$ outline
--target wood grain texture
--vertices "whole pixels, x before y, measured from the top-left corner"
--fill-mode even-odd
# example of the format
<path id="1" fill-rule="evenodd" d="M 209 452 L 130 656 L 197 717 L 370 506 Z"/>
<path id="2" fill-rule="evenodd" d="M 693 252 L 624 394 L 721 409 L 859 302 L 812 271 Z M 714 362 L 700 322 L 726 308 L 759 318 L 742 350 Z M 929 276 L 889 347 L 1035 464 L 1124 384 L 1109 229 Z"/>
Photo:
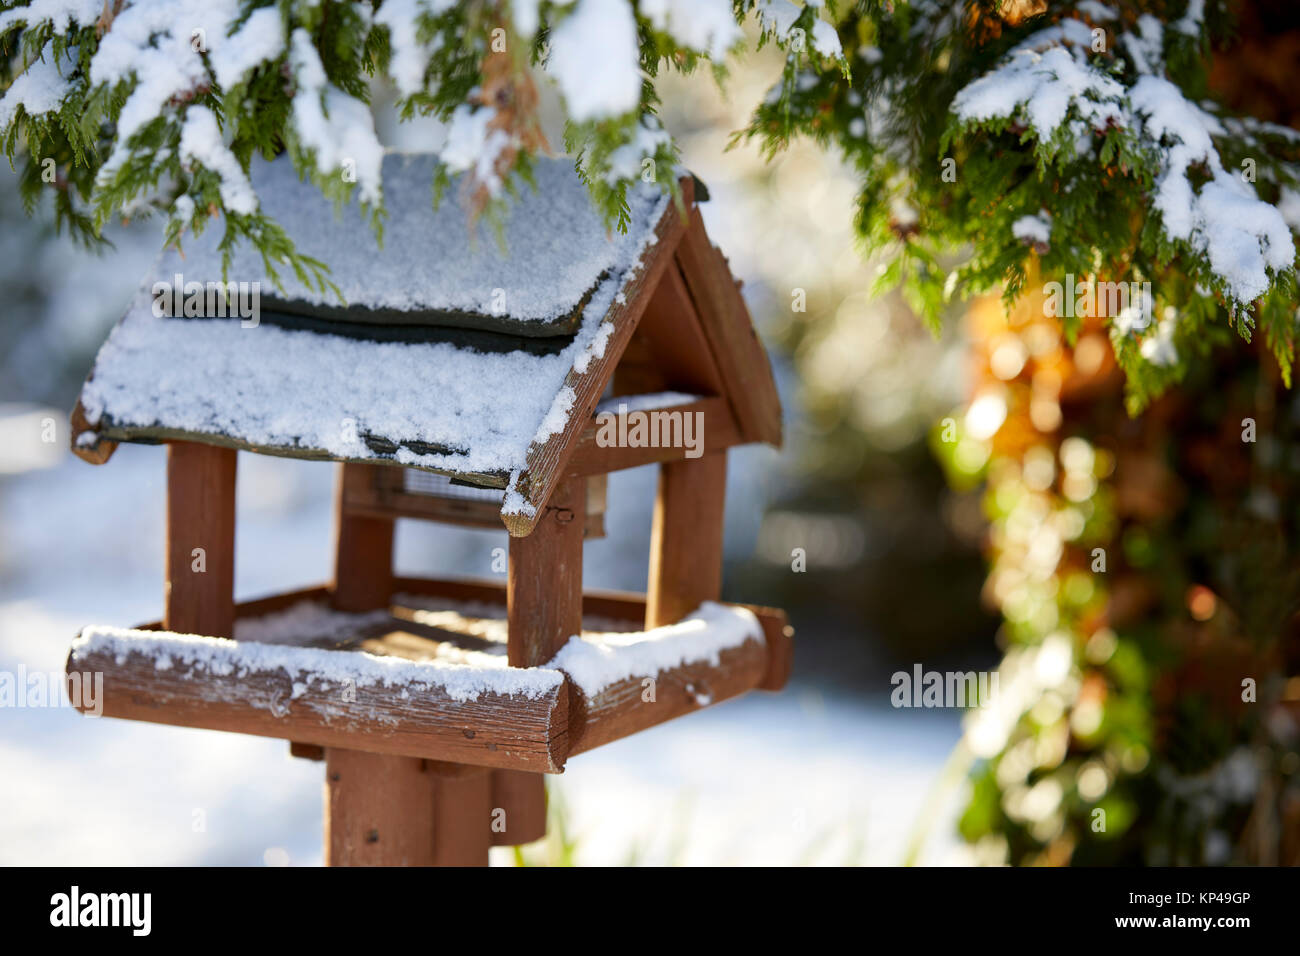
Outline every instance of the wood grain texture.
<path id="1" fill-rule="evenodd" d="M 652 527 L 645 625 L 647 629 L 676 623 L 707 601 L 718 600 L 721 589 L 726 472 L 726 452 L 715 452 L 696 459 L 683 459 L 662 464 Z"/>
<path id="2" fill-rule="evenodd" d="M 739 289 L 725 259 L 708 238 L 698 209 L 692 207 L 689 226 L 674 254 L 725 386 L 725 393 L 732 402 L 745 442 L 763 442 L 779 446 L 782 440 L 781 407 L 769 361 Z"/>
<path id="3" fill-rule="evenodd" d="M 563 384 L 576 395 L 564 429 L 540 444 L 534 444 L 528 449 L 525 468 L 520 474 L 516 489 L 533 509 L 533 514 L 502 514 L 508 530 L 515 537 L 527 536 L 540 518 L 551 496 L 564 477 L 568 460 L 614 372 L 615 367 L 649 302 L 651 294 L 672 262 L 674 253 L 686 230 L 686 222 L 680 209 L 670 202 L 656 227 L 654 244 L 644 252 L 640 272 L 622 291 L 622 299 L 611 308 L 604 320 L 614 326 L 601 357 L 592 359 L 585 371 L 570 370 Z M 683 203 L 688 216 L 693 210 L 693 183 L 685 178 L 682 182 Z"/>
<path id="4" fill-rule="evenodd" d="M 191 443 L 174 443 L 168 446 L 167 471 L 166 572 L 163 625 L 174 632 L 221 637 L 231 637 L 235 615 L 234 595 L 236 451 Z"/>
<path id="5" fill-rule="evenodd" d="M 580 437 L 566 468 L 568 475 L 593 476 L 644 465 L 686 459 L 687 448 L 680 447 L 637 447 L 613 445 L 601 446 L 597 440 L 601 421 L 594 417 Z M 702 450 L 704 454 L 721 451 L 742 443 L 734 417 L 726 400 L 720 397 L 707 397 L 691 403 L 652 410 L 702 416 Z M 621 417 L 614 409 L 615 420 Z"/>
<path id="6" fill-rule="evenodd" d="M 394 519 L 357 514 L 347 508 L 348 497 L 359 489 L 372 487 L 375 481 L 374 466 L 341 462 L 337 467 L 337 480 L 335 500 L 335 576 L 333 586 L 333 604 L 341 611 L 358 612 L 386 607 L 392 591 L 392 559 L 394 532 Z"/>
<path id="7" fill-rule="evenodd" d="M 435 801 L 439 778 L 424 771 L 422 759 L 384 755 L 332 747 L 326 749 L 324 835 L 326 866 L 430 866 L 435 864 Z"/>
<path id="8" fill-rule="evenodd" d="M 455 700 L 440 689 L 411 688 L 405 698 L 398 687 L 356 686 L 351 701 L 341 686 L 327 690 L 315 679 L 305 690 L 284 671 L 221 675 L 205 672 L 191 677 L 183 666 L 157 671 L 152 658 L 139 652 L 119 657 L 106 653 L 84 654 L 68 662 L 69 673 L 103 674 L 103 715 L 113 717 L 286 739 L 301 745 L 363 749 L 370 752 L 538 772 L 561 772 L 567 755 L 568 699 L 564 682 L 534 700 L 521 695 L 482 694 L 475 700 Z"/>
<path id="9" fill-rule="evenodd" d="M 508 580 L 507 584 L 509 663 L 515 667 L 535 667 L 549 661 L 568 639 L 582 630 L 582 572 L 584 515 L 586 506 L 585 479 L 566 478 L 551 496 L 543 516 L 527 537 L 511 537 L 509 545 Z"/>
<path id="10" fill-rule="evenodd" d="M 750 639 L 738 647 L 721 651 L 717 665 L 704 661 L 621 681 L 589 697 L 574 687 L 571 716 L 571 755 L 584 752 L 741 694 L 760 686 L 768 669 L 768 652 L 763 641 Z M 644 683 L 646 677 L 653 677 L 652 688 Z M 654 699 L 646 699 L 652 689 Z"/>

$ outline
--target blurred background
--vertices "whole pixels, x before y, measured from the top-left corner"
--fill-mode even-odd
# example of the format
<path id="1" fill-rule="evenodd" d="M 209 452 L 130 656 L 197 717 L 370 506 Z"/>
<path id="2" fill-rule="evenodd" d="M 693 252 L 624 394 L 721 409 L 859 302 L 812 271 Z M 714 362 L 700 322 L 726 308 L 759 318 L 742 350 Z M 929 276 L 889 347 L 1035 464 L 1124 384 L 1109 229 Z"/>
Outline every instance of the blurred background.
<path id="1" fill-rule="evenodd" d="M 1187 392 L 1214 402 L 1172 398 L 1130 423 L 1108 343 L 1097 329 L 1068 344 L 1031 295 L 1009 316 L 996 301 L 976 302 L 935 338 L 898 299 L 871 292 L 882 264 L 862 257 L 852 235 L 855 180 L 833 155 L 800 141 L 769 162 L 754 144 L 727 145 L 780 72 L 780 60 L 758 54 L 733 70 L 722 93 L 709 75 L 663 78 L 664 121 L 712 197 L 702 208 L 711 237 L 729 258 L 771 355 L 786 415 L 786 447 L 730 454 L 724 599 L 785 607 L 796 630 L 796 671 L 785 693 L 749 695 L 577 758 L 552 785 L 553 833 L 523 856 L 536 863 L 835 864 L 1286 862 L 1300 853 L 1297 656 L 1293 530 L 1297 454 L 1284 453 L 1300 409 L 1278 379 L 1243 349 L 1206 367 Z M 54 234 L 48 209 L 25 216 L 8 172 L 0 175 L 0 671 L 61 672 L 70 640 L 88 622 L 126 626 L 157 618 L 162 601 L 164 450 L 127 444 L 101 469 L 67 452 L 67 413 L 96 350 L 161 248 L 160 222 L 111 228 L 112 249 L 89 253 Z M 319 865 L 322 765 L 290 758 L 285 742 L 83 717 L 68 708 L 0 709 L 0 863 Z M 240 455 L 236 588 L 238 600 L 324 581 L 331 575 L 331 465 Z M 656 472 L 641 468 L 611 476 L 606 538 L 586 543 L 585 580 L 590 586 L 644 590 Z M 506 535 L 399 522 L 397 571 L 487 576 Z M 891 707 L 892 673 L 1002 669 L 995 705 L 976 711 Z M 397 124 L 385 90 L 375 91 L 381 136 L 398 149 L 429 149 L 442 135 L 433 125 Z M 1262 408 L 1270 444 L 1244 464 L 1222 452 L 1241 443 L 1223 425 Z M 1268 706 L 1254 712 L 1237 701 L 1241 675 L 1258 673 Z M 1102 577 L 1091 563 L 1098 547 L 1110 558 Z"/>

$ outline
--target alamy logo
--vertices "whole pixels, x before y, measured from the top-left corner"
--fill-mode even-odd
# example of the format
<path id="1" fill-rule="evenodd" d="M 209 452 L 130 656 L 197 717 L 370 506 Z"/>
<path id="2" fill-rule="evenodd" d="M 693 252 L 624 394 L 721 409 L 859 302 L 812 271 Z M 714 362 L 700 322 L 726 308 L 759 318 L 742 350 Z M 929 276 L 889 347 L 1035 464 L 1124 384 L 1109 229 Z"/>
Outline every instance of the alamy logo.
<path id="1" fill-rule="evenodd" d="M 256 327 L 260 320 L 260 282 L 224 282 L 212 281 L 205 283 L 195 281 L 185 282 L 183 274 L 174 274 L 172 281 L 158 280 L 151 288 L 153 313 L 155 317 L 217 318 L 238 317 L 242 319 L 241 325 L 246 328 Z"/>
<path id="2" fill-rule="evenodd" d="M 28 671 L 25 665 L 20 664 L 16 672 L 0 671 L 0 708 L 29 709 L 57 708 L 64 706 L 74 707 L 88 716 L 100 717 L 103 709 L 103 672 L 72 672 L 66 675 L 61 671 Z M 64 687 L 68 690 L 66 700 L 63 691 Z"/>
<path id="3" fill-rule="evenodd" d="M 617 412 L 605 411 L 596 415 L 597 426 L 596 442 L 599 447 L 662 448 L 685 448 L 685 458 L 699 458 L 703 453 L 704 412 L 693 412 L 659 410 L 647 411 L 636 409 L 629 410 L 627 403 L 619 403 Z"/>
<path id="4" fill-rule="evenodd" d="M 896 708 L 962 708 L 987 706 L 998 691 L 998 672 L 951 672 L 924 671 L 919 663 L 914 665 L 912 672 L 898 671 L 891 676 L 893 688 L 890 698 L 891 705 Z"/>
<path id="5" fill-rule="evenodd" d="M 1150 281 L 1124 283 L 1098 282 L 1091 278 L 1080 281 L 1071 273 L 1066 275 L 1064 283 L 1053 281 L 1043 285 L 1045 316 L 1063 318 L 1122 317 L 1130 328 L 1141 330 L 1151 325 L 1154 303 Z"/>
<path id="6" fill-rule="evenodd" d="M 131 927 L 134 936 L 149 936 L 151 929 L 151 893 L 81 893 L 78 886 L 73 885 L 69 893 L 56 893 L 51 898 L 50 925 L 57 927 Z"/>

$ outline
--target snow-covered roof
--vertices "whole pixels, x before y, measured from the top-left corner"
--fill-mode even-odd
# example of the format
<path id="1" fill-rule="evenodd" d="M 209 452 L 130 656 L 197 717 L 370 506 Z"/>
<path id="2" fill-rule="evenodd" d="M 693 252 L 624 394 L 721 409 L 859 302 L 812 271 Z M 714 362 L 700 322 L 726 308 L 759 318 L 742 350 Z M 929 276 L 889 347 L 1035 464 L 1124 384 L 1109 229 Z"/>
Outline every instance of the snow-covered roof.
<path id="1" fill-rule="evenodd" d="M 347 312 L 348 320 L 396 324 L 487 316 L 513 325 L 480 322 L 471 341 L 381 341 L 359 338 L 355 322 L 332 335 L 329 309 L 317 309 L 313 330 L 288 327 L 273 315 L 287 304 L 275 301 L 256 251 L 237 253 L 227 280 L 261 284 L 258 324 L 239 317 L 185 319 L 156 314 L 155 283 L 220 282 L 219 224 L 185 245 L 185 256 L 168 251 L 100 352 L 79 400 L 85 423 L 73 446 L 88 456 L 101 441 L 199 440 L 297 457 L 393 461 L 500 488 L 525 467 L 528 448 L 563 430 L 574 408 L 573 381 L 601 359 L 622 311 L 640 291 L 644 260 L 679 216 L 659 187 L 645 185 L 630 196 L 632 220 L 626 234 L 606 232 L 569 160 L 539 160 L 536 191 L 525 190 L 505 216 L 504 254 L 486 223 L 471 237 L 467 212 L 454 199 L 457 183 L 436 212 L 431 203 L 432 158 L 390 155 L 383 166 L 388 215 L 382 251 L 354 204 L 338 215 L 314 187 L 300 182 L 284 157 L 254 170 L 267 212 L 285 225 L 302 252 L 322 259 L 351 307 L 365 306 L 369 317 Z M 324 300 L 297 282 L 287 285 L 290 309 L 304 309 Z M 493 299 L 506 310 L 493 317 Z"/>
<path id="2" fill-rule="evenodd" d="M 262 309 L 356 321 L 486 329 L 528 336 L 572 334 L 579 328 L 585 303 L 609 277 L 623 274 L 634 264 L 665 203 L 662 191 L 652 185 L 629 193 L 631 226 L 626 233 L 608 232 L 568 158 L 540 158 L 535 163 L 536 190 L 523 187 L 501 222 L 505 250 L 486 218 L 472 225 L 455 186 L 435 209 L 432 186 L 437 162 L 432 155 L 389 153 L 382 164 L 387 213 L 381 246 L 355 202 L 339 212 L 312 185 L 300 181 L 287 157 L 255 167 L 252 182 L 264 212 L 285 227 L 302 253 L 329 264 L 330 277 L 346 304 L 334 292 L 306 286 L 288 270 L 280 270 L 285 289 L 278 291 L 266 273 L 260 252 L 246 244 L 238 247 L 227 278 L 260 283 Z M 160 271 L 165 278 L 176 272 L 203 281 L 221 276 L 220 227 L 184 243 L 184 256 L 171 252 Z"/>
<path id="3" fill-rule="evenodd" d="M 255 166 L 252 176 L 267 213 L 284 225 L 301 252 L 327 263 L 345 305 L 299 282 L 282 269 L 285 291 L 276 294 L 257 252 L 240 249 L 223 277 L 219 247 L 220 223 L 164 255 L 99 353 L 72 417 L 72 450 L 89 462 L 106 462 L 117 442 L 194 441 L 289 457 L 390 463 L 436 472 L 483 487 L 503 489 L 501 516 L 512 535 L 530 534 L 569 463 L 652 297 L 660 331 L 675 344 L 652 351 L 668 376 L 725 399 L 738 441 L 780 443 L 780 406 L 769 364 L 726 260 L 705 235 L 694 179 L 682 179 L 683 210 L 653 183 L 631 189 L 627 232 L 607 231 L 568 159 L 538 160 L 535 191 L 525 188 L 503 214 L 503 249 L 489 223 L 472 224 L 453 180 L 446 202 L 435 210 L 430 192 L 435 170 L 432 157 L 391 154 L 384 159 L 384 193 L 389 215 L 381 249 L 356 204 L 336 211 L 314 186 L 299 181 L 286 158 Z M 695 323 L 691 346 L 676 341 L 682 321 Z"/>

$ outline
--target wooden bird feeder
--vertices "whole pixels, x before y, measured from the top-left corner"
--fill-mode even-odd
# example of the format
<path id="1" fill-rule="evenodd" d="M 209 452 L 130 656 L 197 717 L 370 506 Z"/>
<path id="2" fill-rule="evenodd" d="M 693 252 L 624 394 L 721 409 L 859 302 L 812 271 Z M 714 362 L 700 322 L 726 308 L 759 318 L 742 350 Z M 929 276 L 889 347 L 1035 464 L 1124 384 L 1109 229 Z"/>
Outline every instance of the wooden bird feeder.
<path id="1" fill-rule="evenodd" d="M 325 859 L 328 864 L 486 864 L 489 846 L 529 843 L 546 833 L 544 773 L 560 773 L 569 757 L 755 688 L 780 690 L 790 669 L 791 632 L 780 610 L 720 603 L 726 449 L 737 444 L 781 441 L 780 408 L 769 365 L 727 262 L 707 237 L 695 202 L 702 187 L 687 177 L 680 206 L 650 187 L 631 193 L 627 233 L 607 233 L 567 161 L 540 161 L 536 189 L 514 201 L 504 223 L 505 251 L 453 201 L 434 209 L 428 197 L 432 158 L 390 155 L 383 166 L 388 219 L 382 253 L 354 205 L 338 213 L 280 159 L 256 169 L 257 194 L 305 252 L 326 262 L 347 306 L 289 276 L 277 290 L 256 254 L 235 253 L 219 308 L 182 308 L 223 274 L 214 229 L 167 256 L 101 350 L 73 415 L 73 451 L 93 464 L 106 462 L 119 441 L 168 444 L 166 575 L 162 620 L 132 629 L 85 627 L 69 653 L 68 675 L 102 672 L 104 715 L 287 739 L 295 755 L 326 761 Z M 335 576 L 330 584 L 242 603 L 233 600 L 236 451 L 337 461 Z M 603 534 L 605 475 L 646 463 L 660 468 L 646 595 L 585 591 L 582 585 L 583 538 Z M 507 580 L 440 580 L 393 575 L 393 524 L 398 517 L 509 529 Z M 634 440 L 636 421 L 675 422 L 657 412 L 690 415 L 701 427 L 696 442 Z M 253 289 L 261 289 L 256 314 L 238 307 Z M 156 307 L 171 282 L 170 308 Z"/>

